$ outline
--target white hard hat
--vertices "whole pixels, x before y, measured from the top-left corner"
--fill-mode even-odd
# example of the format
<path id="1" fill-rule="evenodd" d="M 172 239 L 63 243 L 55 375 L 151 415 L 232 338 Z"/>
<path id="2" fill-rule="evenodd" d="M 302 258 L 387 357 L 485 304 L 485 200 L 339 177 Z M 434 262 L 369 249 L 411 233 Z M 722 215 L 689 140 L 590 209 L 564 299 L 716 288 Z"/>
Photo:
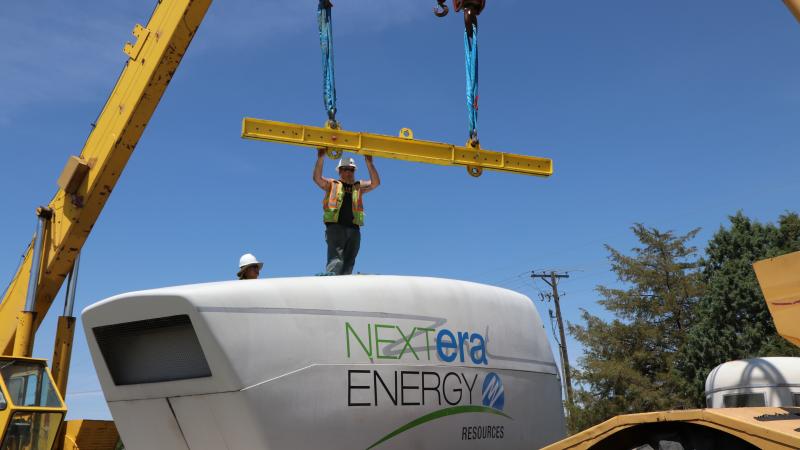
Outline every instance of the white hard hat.
<path id="1" fill-rule="evenodd" d="M 341 158 L 337 166 L 337 170 L 342 168 L 343 167 L 352 167 L 354 170 L 358 168 L 357 167 L 353 158 Z"/>
<path id="2" fill-rule="evenodd" d="M 253 265 L 258 265 L 260 271 L 263 267 L 263 263 L 257 260 L 257 258 L 252 254 L 248 253 L 240 256 L 239 267 L 240 269 L 244 269 L 246 267 Z"/>

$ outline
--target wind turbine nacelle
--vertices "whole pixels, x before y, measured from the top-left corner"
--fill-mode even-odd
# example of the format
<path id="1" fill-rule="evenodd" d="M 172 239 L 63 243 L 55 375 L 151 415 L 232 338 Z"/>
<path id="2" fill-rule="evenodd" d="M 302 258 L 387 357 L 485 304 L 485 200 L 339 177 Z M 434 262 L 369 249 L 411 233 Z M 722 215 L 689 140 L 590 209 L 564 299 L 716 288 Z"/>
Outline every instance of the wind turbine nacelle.
<path id="1" fill-rule="evenodd" d="M 564 420 L 558 371 L 541 321 L 529 298 L 515 292 L 475 283 L 431 278 L 388 276 L 344 276 L 249 280 L 193 285 L 122 294 L 88 307 L 81 315 L 88 343 L 105 397 L 127 450 L 214 449 L 466 449 L 537 449 L 564 437 Z"/>

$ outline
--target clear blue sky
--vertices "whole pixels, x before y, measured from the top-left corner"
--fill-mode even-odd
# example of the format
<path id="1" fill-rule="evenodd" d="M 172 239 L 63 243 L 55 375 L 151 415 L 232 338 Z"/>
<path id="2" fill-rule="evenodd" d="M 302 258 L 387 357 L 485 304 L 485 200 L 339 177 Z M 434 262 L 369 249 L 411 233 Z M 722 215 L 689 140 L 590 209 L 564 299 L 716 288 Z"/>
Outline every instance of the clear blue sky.
<path id="1" fill-rule="evenodd" d="M 629 228 L 634 221 L 680 233 L 702 226 L 698 247 L 737 210 L 763 221 L 774 221 L 784 210 L 798 210 L 800 151 L 800 28 L 780 1 L 725 0 L 654 2 L 635 0 L 588 2 L 491 0 L 481 17 L 480 136 L 485 148 L 554 158 L 556 175 L 549 179 L 494 173 L 473 180 L 461 169 L 377 159 L 384 185 L 366 197 L 367 224 L 356 269 L 368 273 L 440 276 L 501 285 L 537 298 L 528 271 L 548 269 L 571 271 L 574 276 L 563 283 L 565 319 L 578 322 L 580 307 L 599 313 L 595 285 L 614 284 L 603 243 L 627 251 L 634 243 Z M 325 251 L 320 206 L 322 192 L 311 182 L 314 150 L 240 140 L 240 122 L 244 115 L 313 125 L 325 122 L 314 0 L 218 0 L 212 7 L 84 248 L 77 309 L 124 291 L 234 278 L 239 255 L 251 251 L 266 262 L 264 273 L 271 277 L 314 274 L 323 268 Z M 126 58 L 121 49 L 135 23 L 147 22 L 154 3 L 117 0 L 69 2 L 46 0 L 35 2 L 4 2 L 0 9 L 0 208 L 0 283 L 10 280 L 35 227 L 34 207 L 49 201 L 68 155 L 78 153 Z M 461 19 L 453 16 L 438 21 L 432 14 L 433 0 L 388 3 L 364 0 L 338 0 L 334 11 L 339 117 L 347 129 L 391 134 L 410 126 L 418 138 L 458 143 L 467 141 Z M 69 388 L 70 417 L 109 418 L 80 329 L 78 333 Z M 56 313 L 49 316 L 37 338 L 36 355 L 50 357 Z M 570 339 L 572 361 L 580 356 L 579 346 Z M 333 163 L 327 162 L 326 175 L 334 176 Z M 61 310 L 62 294 L 52 310 Z"/>

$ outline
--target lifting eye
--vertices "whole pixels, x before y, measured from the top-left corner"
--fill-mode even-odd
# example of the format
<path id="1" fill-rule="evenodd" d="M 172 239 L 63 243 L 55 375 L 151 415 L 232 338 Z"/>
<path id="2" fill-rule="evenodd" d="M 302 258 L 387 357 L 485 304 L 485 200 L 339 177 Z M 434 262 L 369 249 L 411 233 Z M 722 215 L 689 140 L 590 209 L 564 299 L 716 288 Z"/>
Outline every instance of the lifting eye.
<path id="1" fill-rule="evenodd" d="M 476 178 L 481 176 L 483 172 L 483 168 L 482 167 L 474 166 L 467 166 L 467 170 L 470 176 L 471 176 Z"/>

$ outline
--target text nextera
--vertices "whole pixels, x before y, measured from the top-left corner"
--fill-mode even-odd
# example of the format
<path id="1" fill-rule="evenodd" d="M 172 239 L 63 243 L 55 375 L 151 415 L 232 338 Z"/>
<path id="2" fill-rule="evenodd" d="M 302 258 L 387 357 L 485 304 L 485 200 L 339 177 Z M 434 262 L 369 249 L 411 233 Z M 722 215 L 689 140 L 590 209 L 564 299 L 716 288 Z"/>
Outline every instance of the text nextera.
<path id="1" fill-rule="evenodd" d="M 404 356 L 418 360 L 422 358 L 432 359 L 432 347 L 439 360 L 448 363 L 458 361 L 463 363 L 468 360 L 475 364 L 488 365 L 485 339 L 481 334 L 462 331 L 453 332 L 447 329 L 441 329 L 437 333 L 436 329 L 416 326 L 404 329 L 397 325 L 381 324 L 367 324 L 366 330 L 358 329 L 346 321 L 345 328 L 347 357 L 351 358 L 351 350 L 360 347 L 368 358 L 401 360 Z"/>

